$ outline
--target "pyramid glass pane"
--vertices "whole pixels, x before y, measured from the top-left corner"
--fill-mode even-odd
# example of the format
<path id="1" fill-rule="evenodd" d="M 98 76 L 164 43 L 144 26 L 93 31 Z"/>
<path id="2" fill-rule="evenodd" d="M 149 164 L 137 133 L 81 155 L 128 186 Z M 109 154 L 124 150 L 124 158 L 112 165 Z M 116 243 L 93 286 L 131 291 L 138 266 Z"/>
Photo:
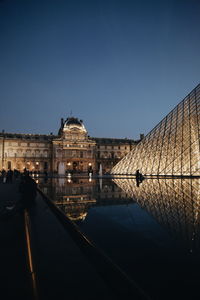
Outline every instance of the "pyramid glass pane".
<path id="1" fill-rule="evenodd" d="M 123 178 L 119 179 L 115 178 L 114 182 L 130 197 L 156 219 L 158 223 L 167 228 L 169 232 L 177 238 L 181 238 L 186 241 L 186 245 L 191 251 L 191 249 L 199 251 L 200 241 L 200 179 L 196 178 L 168 179 L 156 179 L 144 180 L 138 188 L 137 181 L 133 178 L 131 179 Z"/>
<path id="2" fill-rule="evenodd" d="M 139 169 L 143 174 L 150 175 L 169 175 L 200 176 L 200 138 L 199 140 L 200 132 L 200 85 L 199 85 L 187 96 L 140 142 L 137 146 L 112 169 L 112 174 L 131 175 L 135 174 L 136 170 Z"/>

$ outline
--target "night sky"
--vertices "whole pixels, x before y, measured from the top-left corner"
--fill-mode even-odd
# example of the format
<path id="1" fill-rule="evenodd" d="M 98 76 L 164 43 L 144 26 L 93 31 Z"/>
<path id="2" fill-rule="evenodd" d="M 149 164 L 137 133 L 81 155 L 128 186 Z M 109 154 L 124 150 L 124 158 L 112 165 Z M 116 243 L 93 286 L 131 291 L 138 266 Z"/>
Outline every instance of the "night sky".
<path id="1" fill-rule="evenodd" d="M 70 114 L 83 120 L 90 136 L 98 137 L 139 138 L 140 133 L 146 134 L 200 82 L 200 0 L 165 1 L 145 0 L 132 1 L 124 0 L 70 0 L 0 0 L 0 131 L 26 133 L 57 134 L 61 117 L 67 118 Z"/>

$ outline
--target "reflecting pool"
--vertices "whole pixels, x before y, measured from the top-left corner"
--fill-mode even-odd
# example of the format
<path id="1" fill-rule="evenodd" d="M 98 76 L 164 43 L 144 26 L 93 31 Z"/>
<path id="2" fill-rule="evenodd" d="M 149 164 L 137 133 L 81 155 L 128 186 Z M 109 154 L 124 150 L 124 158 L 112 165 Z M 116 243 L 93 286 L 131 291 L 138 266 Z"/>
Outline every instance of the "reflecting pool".
<path id="1" fill-rule="evenodd" d="M 200 194 L 199 189 L 200 179 L 145 179 L 139 186 L 134 179 L 118 178 L 113 180 L 85 178 L 53 178 L 46 180 L 40 179 L 39 186 L 48 197 L 53 200 L 62 211 L 79 226 L 81 230 L 89 239 L 116 263 L 149 294 L 152 299 L 197 299 L 200 295 L 199 289 L 200 279 L 199 271 L 200 261 Z"/>

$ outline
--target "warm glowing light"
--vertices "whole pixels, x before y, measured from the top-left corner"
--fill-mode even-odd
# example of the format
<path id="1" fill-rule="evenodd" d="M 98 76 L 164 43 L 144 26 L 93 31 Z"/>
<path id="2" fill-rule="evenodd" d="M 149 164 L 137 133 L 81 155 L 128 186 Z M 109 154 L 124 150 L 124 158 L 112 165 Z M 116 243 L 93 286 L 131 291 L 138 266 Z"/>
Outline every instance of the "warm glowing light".
<path id="1" fill-rule="evenodd" d="M 159 124 L 142 139 L 140 143 L 117 164 L 113 168 L 111 172 L 113 174 L 130 175 L 135 175 L 138 169 L 142 174 L 151 175 L 162 175 L 199 176 L 200 172 L 199 155 L 200 155 L 199 146 L 200 141 L 199 130 L 200 111 L 199 110 L 200 100 L 199 96 L 200 92 L 200 84 L 195 89 L 176 106 Z"/>
<path id="2" fill-rule="evenodd" d="M 183 178 L 159 180 L 159 179 L 144 180 L 139 187 L 135 178 L 130 179 L 130 176 L 129 179 L 114 179 L 115 184 L 120 187 L 127 197 L 134 198 L 141 208 L 145 209 L 150 214 L 154 216 L 157 221 L 167 227 L 172 236 L 178 234 L 176 235 L 184 239 L 184 248 L 187 242 L 188 247 L 194 247 L 199 253 L 199 218 L 197 215 L 199 212 L 199 207 L 198 203 L 200 199 L 199 187 L 200 185 L 200 178 L 190 179 Z"/>

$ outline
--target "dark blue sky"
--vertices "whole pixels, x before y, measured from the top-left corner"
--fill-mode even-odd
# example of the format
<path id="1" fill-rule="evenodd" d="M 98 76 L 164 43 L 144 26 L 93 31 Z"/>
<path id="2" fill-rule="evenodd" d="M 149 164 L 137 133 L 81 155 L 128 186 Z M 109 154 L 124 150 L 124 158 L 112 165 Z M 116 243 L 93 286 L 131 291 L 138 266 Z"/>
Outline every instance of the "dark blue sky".
<path id="1" fill-rule="evenodd" d="M 140 133 L 147 133 L 181 100 L 200 82 L 200 0 L 170 0 L 166 1 L 144 0 L 133 1 L 123 0 L 81 0 L 0 0 L 0 130 L 4 129 L 8 132 L 37 133 L 57 133 L 61 117 L 67 118 L 72 110 L 72 115 L 83 119 L 90 136 L 103 137 L 119 137 L 138 138 Z"/>

